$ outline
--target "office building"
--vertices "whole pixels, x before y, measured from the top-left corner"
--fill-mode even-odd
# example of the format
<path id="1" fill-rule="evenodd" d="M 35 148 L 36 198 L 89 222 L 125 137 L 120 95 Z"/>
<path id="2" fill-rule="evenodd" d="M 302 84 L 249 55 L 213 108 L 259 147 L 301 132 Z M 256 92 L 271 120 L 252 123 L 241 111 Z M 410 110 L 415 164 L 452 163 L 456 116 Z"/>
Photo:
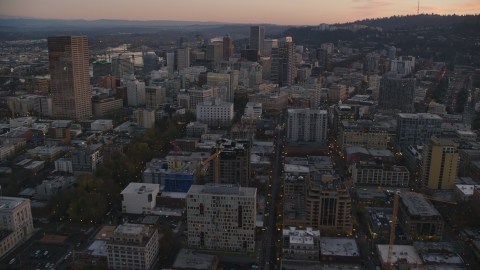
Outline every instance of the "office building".
<path id="1" fill-rule="evenodd" d="M 358 119 L 359 117 L 359 107 L 357 106 L 345 105 L 335 105 L 333 108 L 333 131 L 338 134 L 340 126 L 343 120 L 344 121 L 354 121 Z"/>
<path id="2" fill-rule="evenodd" d="M 186 68 L 190 67 L 190 51 L 188 47 L 184 48 L 180 48 L 175 51 L 175 58 L 176 62 L 175 69 L 176 71 L 180 71 Z"/>
<path id="3" fill-rule="evenodd" d="M 223 251 L 248 252 L 253 252 L 255 248 L 256 208 L 257 196 L 257 192 L 256 188 L 247 188 L 234 185 L 221 185 L 207 184 L 205 185 L 193 185 L 189 190 L 187 194 L 188 243 L 188 247 L 199 249 L 207 249 Z"/>
<path id="4" fill-rule="evenodd" d="M 138 126 L 138 127 L 145 128 L 154 128 L 155 126 L 155 109 L 151 108 L 138 108 L 138 109 L 134 111 L 134 120 L 135 118 Z"/>
<path id="5" fill-rule="evenodd" d="M 273 76 L 273 67 L 275 64 L 277 71 L 274 73 L 277 73 L 277 80 L 272 76 L 271 80 L 278 83 L 281 86 L 287 86 L 295 84 L 296 73 L 295 62 L 295 45 L 293 42 L 291 37 L 287 37 L 279 40 L 278 49 L 272 49 L 272 55 L 273 59 L 272 66 L 272 74 Z"/>
<path id="6" fill-rule="evenodd" d="M 261 103 L 249 102 L 246 105 L 244 112 L 244 115 L 247 117 L 251 117 L 254 119 L 260 119 L 262 115 L 262 105 Z"/>
<path id="7" fill-rule="evenodd" d="M 112 232 L 104 234 L 108 238 L 106 247 L 108 263 L 108 269 L 127 269 L 152 270 L 158 257 L 159 245 L 157 228 L 141 224 L 127 224 L 120 225 Z"/>
<path id="8" fill-rule="evenodd" d="M 190 122 L 186 127 L 186 136 L 189 137 L 200 137 L 204 134 L 206 134 L 208 129 L 208 126 L 209 125 L 198 122 Z"/>
<path id="9" fill-rule="evenodd" d="M 153 54 L 148 54 L 148 53 L 142 55 L 143 63 L 143 68 L 142 70 L 144 74 L 148 74 L 152 71 L 154 70 L 158 70 L 159 63 L 159 59 L 158 57 L 155 53 Z"/>
<path id="10" fill-rule="evenodd" d="M 287 108 L 288 104 L 288 99 L 289 95 L 287 94 L 283 94 L 264 92 L 259 92 L 261 93 L 251 94 L 249 96 L 249 102 L 261 103 L 263 108 L 261 109 L 266 110 L 273 110 L 280 111 Z"/>
<path id="11" fill-rule="evenodd" d="M 353 182 L 357 184 L 364 185 L 387 186 L 398 186 L 407 187 L 409 182 L 410 177 L 410 173 L 406 167 L 402 166 L 388 166 L 379 160 L 375 160 L 373 161 L 360 161 L 354 162 L 351 169 Z"/>
<path id="12" fill-rule="evenodd" d="M 404 148 L 410 145 L 422 145 L 429 139 L 433 136 L 441 136 L 442 119 L 440 116 L 432 114 L 427 113 L 407 114 L 403 113 L 399 113 L 396 118 L 397 118 L 396 135 L 396 143 L 400 146 Z"/>
<path id="13" fill-rule="evenodd" d="M 169 72 L 173 72 L 174 71 L 176 66 L 175 59 L 175 53 L 171 52 L 172 53 L 166 53 L 166 62 L 167 68 Z"/>
<path id="14" fill-rule="evenodd" d="M 222 101 L 229 102 L 233 102 L 233 94 L 234 92 L 232 79 L 232 74 L 228 73 L 217 73 L 209 72 L 207 75 L 207 85 L 216 88 L 218 93 L 217 97 L 219 97 Z M 238 76 L 237 78 L 237 85 L 238 83 Z"/>
<path id="15" fill-rule="evenodd" d="M 338 144 L 341 150 L 347 147 L 353 146 L 357 146 L 372 149 L 387 149 L 388 137 L 388 127 L 380 122 L 374 122 L 370 120 L 357 120 L 355 121 L 342 121 L 339 128 Z"/>
<path id="16" fill-rule="evenodd" d="M 397 112 L 406 113 L 410 113 L 414 112 L 415 88 L 416 83 L 414 79 L 408 78 L 403 78 L 391 77 L 385 74 L 380 81 L 379 94 L 379 102 L 378 106 L 380 110 Z"/>
<path id="17" fill-rule="evenodd" d="M 366 56 L 366 60 L 365 67 L 366 71 L 378 71 L 379 68 L 380 54 L 373 52 L 372 53 L 368 53 Z"/>
<path id="18" fill-rule="evenodd" d="M 96 171 L 97 166 L 103 162 L 103 158 L 100 154 L 99 148 L 102 144 L 90 144 L 92 145 L 84 146 L 80 147 L 72 151 L 71 156 L 73 171 L 77 171 L 81 173 L 92 173 Z"/>
<path id="19" fill-rule="evenodd" d="M 424 145 L 423 150 L 423 159 L 420 178 L 423 182 L 425 188 L 430 189 L 454 189 L 455 185 L 455 180 L 457 175 L 459 154 L 457 148 L 459 144 L 449 140 L 437 138 L 436 136 L 432 136 Z"/>
<path id="20" fill-rule="evenodd" d="M 122 212 L 132 214 L 151 214 L 151 210 L 155 207 L 156 203 L 155 199 L 159 191 L 159 184 L 140 183 L 132 182 L 121 192 L 122 206 Z"/>
<path id="21" fill-rule="evenodd" d="M 247 187 L 251 186 L 250 179 L 250 141 L 246 140 L 239 140 L 235 141 L 231 140 L 223 139 L 218 142 L 218 148 L 223 150 L 219 155 L 219 176 L 218 183 L 223 184 L 232 184 L 239 185 L 243 187 Z M 214 183 L 214 173 L 216 168 L 214 160 L 211 160 L 208 172 L 206 176 L 207 182 Z M 215 146 L 212 145 L 212 151 Z"/>
<path id="22" fill-rule="evenodd" d="M 264 48 L 263 55 L 266 56 L 271 56 L 272 50 L 272 48 L 277 47 L 278 47 L 278 39 L 265 39 L 264 42 Z"/>
<path id="23" fill-rule="evenodd" d="M 164 102 L 166 98 L 166 91 L 165 87 L 161 86 L 147 86 L 146 88 L 145 86 L 145 91 L 146 107 L 149 108 L 158 108 L 160 104 Z"/>
<path id="24" fill-rule="evenodd" d="M 217 127 L 220 126 L 227 127 L 231 126 L 234 116 L 234 109 L 233 103 L 225 102 L 222 101 L 218 98 L 211 97 L 206 99 L 206 101 L 197 105 L 196 110 L 197 121 L 208 125 Z"/>
<path id="25" fill-rule="evenodd" d="M 403 76 L 405 76 L 411 73 L 412 71 L 412 62 L 407 60 L 392 60 L 390 63 L 390 74 L 397 74 Z"/>
<path id="26" fill-rule="evenodd" d="M 389 49 L 388 54 L 388 58 L 389 62 L 390 62 L 396 59 L 396 48 L 393 46 L 392 45 Z"/>
<path id="27" fill-rule="evenodd" d="M 123 108 L 123 100 L 118 98 L 99 95 L 97 96 L 93 96 L 92 99 L 92 105 L 93 115 L 96 117 L 101 117 L 120 109 Z"/>
<path id="28" fill-rule="evenodd" d="M 420 194 L 416 195 L 408 195 L 402 194 L 399 200 L 398 215 L 397 223 L 402 227 L 408 239 L 413 240 L 418 237 L 422 237 L 425 239 L 430 239 L 433 235 L 440 239 L 442 236 L 445 223 L 443 220 L 441 215 L 433 205 Z"/>
<path id="29" fill-rule="evenodd" d="M 0 214 L 3 218 L 0 224 L 0 257 L 2 257 L 15 247 L 22 239 L 24 239 L 33 232 L 34 228 L 30 204 L 30 200 L 21 198 L 11 197 L 0 197 Z"/>
<path id="30" fill-rule="evenodd" d="M 206 48 L 205 59 L 216 63 L 224 61 L 223 60 L 224 48 L 224 44 L 220 43 L 213 43 L 215 44 L 210 44 L 206 46 Z"/>
<path id="31" fill-rule="evenodd" d="M 292 142 L 300 141 L 304 141 L 327 142 L 327 125 L 328 127 L 327 111 L 323 110 L 313 109 L 288 109 L 287 114 L 287 141 Z"/>
<path id="32" fill-rule="evenodd" d="M 53 117 L 57 118 L 78 119 L 90 118 L 92 114 L 91 93 L 89 67 L 88 40 L 86 36 L 65 36 L 61 37 L 50 37 L 47 39 L 49 55 L 50 84 L 52 101 L 52 109 Z"/>
<path id="33" fill-rule="evenodd" d="M 106 61 L 95 61 L 92 63 L 93 71 L 92 82 L 97 82 L 99 77 L 104 76 L 110 76 L 108 75 L 112 74 L 112 65 L 110 62 Z"/>
<path id="34" fill-rule="evenodd" d="M 198 104 L 205 102 L 207 98 L 212 97 L 214 97 L 214 88 L 208 86 L 204 86 L 201 88 L 193 88 L 188 90 L 188 106 L 179 103 L 179 105 L 181 105 L 185 107 L 185 108 L 189 108 L 191 111 L 196 112 L 196 108 Z"/>
<path id="35" fill-rule="evenodd" d="M 40 97 L 34 100 L 34 110 L 41 116 L 50 116 L 53 114 L 52 103 L 52 98 L 47 96 L 43 96 L 45 97 Z"/>
<path id="36" fill-rule="evenodd" d="M 231 56 L 233 55 L 234 51 L 234 47 L 232 44 L 232 38 L 227 34 L 223 39 L 223 59 L 224 61 L 228 61 Z"/>
<path id="37" fill-rule="evenodd" d="M 295 227 L 291 227 L 288 229 L 283 229 L 282 238 L 282 258 L 289 259 L 297 260 L 301 260 L 318 261 L 320 253 L 320 231 L 308 227 L 304 230 L 296 229 Z"/>
<path id="38" fill-rule="evenodd" d="M 328 90 L 328 100 L 333 103 L 337 103 L 346 99 L 347 86 L 342 84 L 335 84 L 335 83 L 331 85 Z"/>
<path id="39" fill-rule="evenodd" d="M 134 74 L 134 64 L 131 60 L 129 55 L 118 54 L 120 55 L 112 57 L 111 62 L 112 60 L 112 75 L 116 77 L 121 79 Z"/>
<path id="40" fill-rule="evenodd" d="M 135 79 L 136 80 L 131 80 L 127 82 L 127 94 L 128 106 L 136 107 L 145 106 L 146 102 L 145 83 L 143 82 L 139 82 L 139 81 Z"/>
<path id="41" fill-rule="evenodd" d="M 250 29 L 250 34 L 249 49 L 257 50 L 262 56 L 264 53 L 264 48 L 265 30 L 264 26 L 251 26 Z"/>

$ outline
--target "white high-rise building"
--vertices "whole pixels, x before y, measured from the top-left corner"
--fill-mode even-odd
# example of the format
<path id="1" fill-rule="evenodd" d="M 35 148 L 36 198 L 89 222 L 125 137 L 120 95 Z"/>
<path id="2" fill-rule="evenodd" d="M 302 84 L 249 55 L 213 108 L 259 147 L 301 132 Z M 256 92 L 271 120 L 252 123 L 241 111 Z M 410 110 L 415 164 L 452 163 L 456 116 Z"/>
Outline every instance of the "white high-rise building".
<path id="1" fill-rule="evenodd" d="M 205 185 L 192 185 L 187 194 L 187 202 L 188 236 L 188 246 L 192 248 L 234 251 L 253 252 L 255 248 L 256 208 L 257 192 L 256 188 L 247 188 L 234 185 L 222 185 L 209 184 Z"/>
<path id="2" fill-rule="evenodd" d="M 211 97 L 206 99 L 204 103 L 199 103 L 196 107 L 196 114 L 198 122 L 206 124 L 210 126 L 230 126 L 234 118 L 234 114 L 233 103 L 225 102 L 220 101 L 220 99 Z"/>
<path id="3" fill-rule="evenodd" d="M 326 110 L 310 109 L 288 109 L 287 116 L 287 141 L 306 141 L 325 142 L 327 139 L 327 127 L 328 119 Z"/>
<path id="4" fill-rule="evenodd" d="M 146 102 L 145 91 L 145 84 L 144 82 L 140 82 L 137 80 L 133 80 L 128 82 L 127 83 L 127 92 L 128 106 L 138 107 L 139 106 L 144 106 Z"/>
<path id="5" fill-rule="evenodd" d="M 252 116 L 253 119 L 257 119 L 261 118 L 262 112 L 262 103 L 252 102 L 248 102 L 246 105 L 244 112 L 244 114 L 247 118 L 248 117 Z"/>

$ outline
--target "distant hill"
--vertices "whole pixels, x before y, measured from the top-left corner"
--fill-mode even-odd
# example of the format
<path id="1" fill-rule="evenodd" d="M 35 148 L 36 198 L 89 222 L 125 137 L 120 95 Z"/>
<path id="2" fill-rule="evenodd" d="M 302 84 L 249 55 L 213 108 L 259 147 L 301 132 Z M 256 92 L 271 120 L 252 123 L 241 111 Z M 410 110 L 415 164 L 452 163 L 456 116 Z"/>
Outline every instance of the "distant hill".
<path id="1" fill-rule="evenodd" d="M 351 24 L 355 24 L 366 25 L 372 27 L 381 27 L 385 29 L 393 28 L 410 27 L 420 27 L 443 26 L 449 26 L 454 24 L 465 23 L 480 23 L 480 15 L 449 15 L 427 14 L 421 14 L 417 15 L 395 16 L 389 17 L 379 18 L 359 20 L 354 22 L 342 24 L 335 24 L 339 26 Z"/>

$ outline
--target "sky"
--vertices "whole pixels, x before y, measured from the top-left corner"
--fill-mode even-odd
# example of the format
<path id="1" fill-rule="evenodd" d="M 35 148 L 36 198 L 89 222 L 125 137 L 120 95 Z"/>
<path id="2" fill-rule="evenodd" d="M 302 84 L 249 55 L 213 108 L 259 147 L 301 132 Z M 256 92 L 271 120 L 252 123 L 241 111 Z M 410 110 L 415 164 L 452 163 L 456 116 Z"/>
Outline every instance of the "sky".
<path id="1" fill-rule="evenodd" d="M 89 20 L 104 19 L 151 20 L 209 21 L 258 24 L 265 23 L 287 25 L 317 25 L 321 23 L 343 23 L 368 18 L 387 17 L 395 15 L 415 14 L 417 10 L 417 0 L 406 0 L 0 0 L 0 16 L 52 19 L 82 19 Z M 420 13 L 453 14 L 471 14 L 480 13 L 480 0 L 422 0 L 420 4 Z"/>

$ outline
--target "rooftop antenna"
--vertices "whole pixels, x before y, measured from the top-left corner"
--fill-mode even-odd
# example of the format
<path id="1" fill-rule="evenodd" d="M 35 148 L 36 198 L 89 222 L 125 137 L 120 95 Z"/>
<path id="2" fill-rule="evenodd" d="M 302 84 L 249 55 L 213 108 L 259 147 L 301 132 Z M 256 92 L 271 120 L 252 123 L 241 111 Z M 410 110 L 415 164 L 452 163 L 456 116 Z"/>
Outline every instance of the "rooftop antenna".
<path id="1" fill-rule="evenodd" d="M 417 11 L 417 16 L 419 13 L 419 0 L 418 2 Z"/>

